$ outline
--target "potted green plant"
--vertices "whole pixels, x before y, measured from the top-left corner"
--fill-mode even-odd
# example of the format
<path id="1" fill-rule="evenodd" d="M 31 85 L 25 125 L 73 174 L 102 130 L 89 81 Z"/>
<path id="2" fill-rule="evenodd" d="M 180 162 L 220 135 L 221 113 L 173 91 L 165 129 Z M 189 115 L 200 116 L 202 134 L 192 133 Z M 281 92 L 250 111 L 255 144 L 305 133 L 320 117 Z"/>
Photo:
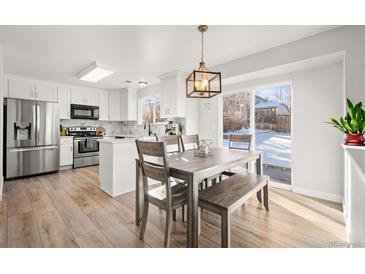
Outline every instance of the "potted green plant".
<path id="1" fill-rule="evenodd" d="M 346 134 L 345 139 L 345 144 L 350 145 L 364 145 L 364 138 L 363 134 L 365 133 L 365 111 L 362 106 L 362 103 L 360 102 L 354 106 L 352 102 L 348 98 L 347 101 L 348 110 L 345 116 L 337 120 L 332 116 L 329 123 L 342 132 Z"/>

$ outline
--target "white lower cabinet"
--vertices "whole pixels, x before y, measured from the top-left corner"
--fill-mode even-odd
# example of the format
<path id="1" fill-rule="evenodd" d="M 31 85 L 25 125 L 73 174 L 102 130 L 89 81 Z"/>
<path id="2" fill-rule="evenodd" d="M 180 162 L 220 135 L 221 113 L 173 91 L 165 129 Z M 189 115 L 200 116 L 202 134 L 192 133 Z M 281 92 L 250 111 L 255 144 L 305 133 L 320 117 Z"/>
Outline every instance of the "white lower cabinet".
<path id="1" fill-rule="evenodd" d="M 60 167 L 63 167 L 73 165 L 73 138 L 71 137 L 61 137 L 60 146 Z"/>

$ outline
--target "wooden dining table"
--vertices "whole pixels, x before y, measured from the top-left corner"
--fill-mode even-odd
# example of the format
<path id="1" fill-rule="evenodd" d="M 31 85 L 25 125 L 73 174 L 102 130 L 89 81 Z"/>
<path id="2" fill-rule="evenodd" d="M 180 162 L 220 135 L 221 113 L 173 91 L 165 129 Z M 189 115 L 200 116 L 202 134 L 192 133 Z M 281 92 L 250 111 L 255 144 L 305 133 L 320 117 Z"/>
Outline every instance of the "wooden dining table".
<path id="1" fill-rule="evenodd" d="M 174 153 L 168 156 L 170 171 L 170 176 L 186 181 L 187 187 L 187 247 L 198 247 L 199 229 L 199 209 L 198 205 L 199 193 L 199 183 L 206 178 L 215 176 L 229 169 L 255 161 L 256 171 L 258 174 L 262 174 L 262 156 L 261 152 L 255 151 L 236 150 L 225 148 L 212 147 L 213 154 L 206 157 L 195 156 L 193 150 L 182 152 Z M 142 175 L 138 159 L 136 159 L 136 198 L 135 219 L 136 225 L 140 224 L 143 211 L 143 184 Z M 258 199 L 261 199 L 261 192 L 258 192 Z"/>

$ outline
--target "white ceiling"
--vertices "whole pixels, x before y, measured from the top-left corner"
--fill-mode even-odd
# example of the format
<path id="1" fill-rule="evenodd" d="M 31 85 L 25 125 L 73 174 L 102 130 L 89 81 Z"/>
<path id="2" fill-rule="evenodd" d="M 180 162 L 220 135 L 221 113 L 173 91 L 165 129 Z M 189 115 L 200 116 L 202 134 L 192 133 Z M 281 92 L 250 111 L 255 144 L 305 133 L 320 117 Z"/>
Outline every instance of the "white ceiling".
<path id="1" fill-rule="evenodd" d="M 4 49 L 4 72 L 47 80 L 107 89 L 117 89 L 126 86 L 124 80 L 132 80 L 134 83 L 143 80 L 152 84 L 158 81 L 158 76 L 177 69 L 188 72 L 197 66 L 200 58 L 200 35 L 194 26 L 0 26 L 0 41 Z M 208 68 L 218 64 L 274 47 L 328 30 L 335 28 L 335 26 L 210 26 L 205 36 L 205 58 Z M 96 83 L 88 83 L 78 80 L 76 75 L 94 61 L 116 68 L 116 73 Z"/>

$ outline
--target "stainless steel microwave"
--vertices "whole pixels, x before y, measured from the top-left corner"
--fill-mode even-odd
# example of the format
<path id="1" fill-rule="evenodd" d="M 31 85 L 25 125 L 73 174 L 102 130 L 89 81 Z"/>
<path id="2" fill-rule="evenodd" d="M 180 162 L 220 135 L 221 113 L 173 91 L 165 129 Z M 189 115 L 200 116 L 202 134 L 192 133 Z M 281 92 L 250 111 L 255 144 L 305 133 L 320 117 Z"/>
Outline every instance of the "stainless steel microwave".
<path id="1" fill-rule="evenodd" d="M 99 108 L 98 106 L 80 105 L 75 104 L 71 104 L 71 119 L 84 119 L 99 120 Z"/>

